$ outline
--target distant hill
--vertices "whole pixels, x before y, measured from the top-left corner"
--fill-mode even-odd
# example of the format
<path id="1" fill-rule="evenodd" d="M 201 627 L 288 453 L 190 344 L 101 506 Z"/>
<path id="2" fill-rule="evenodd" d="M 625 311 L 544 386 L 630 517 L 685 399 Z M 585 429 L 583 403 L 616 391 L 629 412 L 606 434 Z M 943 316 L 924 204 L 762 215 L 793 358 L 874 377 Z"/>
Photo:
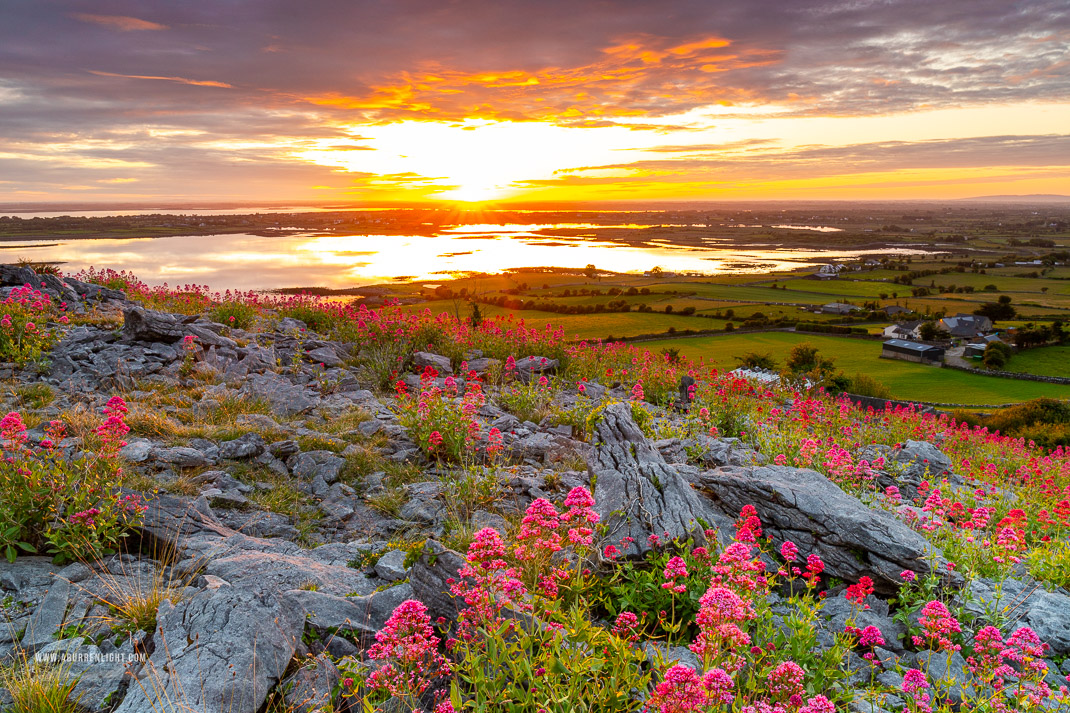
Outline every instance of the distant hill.
<path id="1" fill-rule="evenodd" d="M 1070 196 L 1066 195 L 1052 194 L 1026 194 L 1018 195 L 1010 194 L 1008 195 L 995 195 L 981 196 L 959 199 L 961 201 L 990 202 L 1042 203 L 1070 203 Z"/>

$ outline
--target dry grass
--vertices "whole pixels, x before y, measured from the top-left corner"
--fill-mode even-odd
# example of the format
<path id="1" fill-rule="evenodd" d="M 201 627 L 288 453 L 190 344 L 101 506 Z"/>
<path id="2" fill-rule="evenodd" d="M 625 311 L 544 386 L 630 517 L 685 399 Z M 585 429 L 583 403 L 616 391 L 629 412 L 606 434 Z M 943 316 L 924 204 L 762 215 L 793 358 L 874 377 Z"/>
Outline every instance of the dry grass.
<path id="1" fill-rule="evenodd" d="M 78 700 L 71 696 L 77 681 L 69 676 L 69 666 L 35 661 L 21 652 L 12 663 L 0 667 L 0 688 L 6 689 L 12 700 L 11 704 L 6 710 L 10 713 L 79 713 Z"/>
<path id="2" fill-rule="evenodd" d="M 116 558 L 111 566 L 105 566 L 103 562 L 96 563 L 104 591 L 93 595 L 99 602 L 107 607 L 109 613 L 102 617 L 103 623 L 113 629 L 124 631 L 143 631 L 152 632 L 155 628 L 158 609 L 165 600 L 175 604 L 182 600 L 184 589 L 196 574 L 188 572 L 181 575 L 176 574 L 172 566 L 178 559 L 172 546 L 162 546 L 154 555 L 151 572 L 146 573 L 141 567 L 130 568 L 121 560 Z"/>

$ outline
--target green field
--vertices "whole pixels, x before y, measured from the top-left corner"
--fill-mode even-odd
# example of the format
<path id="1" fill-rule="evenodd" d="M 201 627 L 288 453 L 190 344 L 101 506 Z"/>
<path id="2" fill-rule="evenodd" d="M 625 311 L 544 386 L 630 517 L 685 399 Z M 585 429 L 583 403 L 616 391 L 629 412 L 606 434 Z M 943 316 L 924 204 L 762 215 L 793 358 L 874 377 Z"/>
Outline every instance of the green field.
<path id="1" fill-rule="evenodd" d="M 512 315 L 515 320 L 523 320 L 526 327 L 544 328 L 547 324 L 563 329 L 567 338 L 592 340 L 635 336 L 645 334 L 661 334 L 672 328 L 679 330 L 708 330 L 723 329 L 726 322 L 721 320 L 651 312 L 605 313 L 578 315 L 561 314 L 531 310 L 512 310 L 490 305 L 480 305 L 481 310 L 486 316 Z M 426 304 L 409 305 L 405 309 L 414 310 L 429 308 L 435 313 L 454 314 L 452 302 L 444 301 Z M 462 317 L 467 315 L 466 305 L 461 305 Z"/>
<path id="2" fill-rule="evenodd" d="M 1070 345 L 1056 345 L 1029 349 L 1013 355 L 1004 370 L 1020 373 L 1026 373 L 1049 376 L 1070 377 Z"/>
<path id="3" fill-rule="evenodd" d="M 682 355 L 720 369 L 730 369 L 736 366 L 735 357 L 749 352 L 770 353 L 781 365 L 795 343 L 808 342 L 818 347 L 822 355 L 834 359 L 836 367 L 848 374 L 863 373 L 873 377 L 888 386 L 896 399 L 932 402 L 979 404 L 999 404 L 1017 402 L 1045 396 L 1070 400 L 1070 386 L 1004 379 L 927 366 L 904 361 L 879 358 L 882 343 L 874 341 L 780 332 L 761 333 L 670 339 L 636 343 L 637 348 L 658 352 L 667 348 L 677 348 Z"/>
<path id="4" fill-rule="evenodd" d="M 770 287 L 738 286 L 700 282 L 668 283 L 649 284 L 650 290 L 682 290 L 693 291 L 696 295 L 718 299 L 769 302 L 819 304 L 835 301 L 829 295 L 822 296 L 800 291 L 774 289 Z"/>
<path id="5" fill-rule="evenodd" d="M 834 298 L 841 297 L 868 299 L 879 298 L 880 294 L 890 295 L 896 292 L 900 297 L 910 294 L 910 288 L 900 284 L 863 280 L 855 280 L 838 278 L 824 281 L 801 279 L 792 280 L 782 283 L 792 290 L 827 295 L 832 302 Z"/>
<path id="6" fill-rule="evenodd" d="M 930 287 L 934 283 L 938 286 L 945 286 L 949 285 L 973 287 L 976 291 L 980 291 L 989 285 L 995 285 L 998 292 L 1040 293 L 1045 291 L 1049 294 L 1070 294 L 1070 281 L 1059 281 L 1034 278 L 972 273 L 958 273 L 954 272 L 949 274 L 928 276 L 916 279 L 914 285 Z M 1018 268 L 1023 271 L 1028 268 Z"/>

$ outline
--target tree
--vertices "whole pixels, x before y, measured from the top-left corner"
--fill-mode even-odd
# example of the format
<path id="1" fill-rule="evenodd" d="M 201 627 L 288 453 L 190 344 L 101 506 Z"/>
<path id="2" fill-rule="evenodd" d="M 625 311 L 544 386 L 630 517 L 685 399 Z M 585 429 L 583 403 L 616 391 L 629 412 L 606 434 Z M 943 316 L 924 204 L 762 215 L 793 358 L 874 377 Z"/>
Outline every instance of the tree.
<path id="1" fill-rule="evenodd" d="M 650 276 L 656 278 L 660 278 L 663 274 L 663 269 L 659 266 L 654 266 L 649 272 Z"/>
<path id="2" fill-rule="evenodd" d="M 478 329 L 483 322 L 484 318 L 478 303 L 473 301 L 471 304 L 471 310 L 469 318 L 469 323 L 472 329 Z"/>
<path id="3" fill-rule="evenodd" d="M 996 342 L 992 342 L 986 347 L 982 357 L 982 361 L 985 367 L 990 370 L 1000 370 L 1007 364 L 1007 356 L 1004 351 L 998 348 Z"/>
<path id="4" fill-rule="evenodd" d="M 924 341 L 934 341 L 938 336 L 940 330 L 935 321 L 928 320 L 922 323 L 919 327 L 919 332 L 920 338 Z"/>
<path id="5" fill-rule="evenodd" d="M 586 277 L 590 279 L 596 278 L 598 274 L 598 270 L 594 264 L 587 264 L 583 272 Z"/>
<path id="6" fill-rule="evenodd" d="M 808 342 L 803 342 L 793 347 L 786 362 L 786 370 L 795 376 L 808 376 L 814 381 L 820 381 L 832 374 L 834 367 L 833 360 L 824 358 L 820 356 L 817 348 Z"/>
<path id="7" fill-rule="evenodd" d="M 1011 304 L 1011 297 L 1007 295 L 1001 295 L 996 302 L 987 302 L 982 304 L 981 307 L 974 311 L 974 314 L 989 317 L 994 323 L 998 320 L 1008 320 L 1013 319 L 1016 315 L 1016 310 Z"/>
<path id="8" fill-rule="evenodd" d="M 778 366 L 776 362 L 769 353 L 749 352 L 741 356 L 734 357 L 740 368 L 758 368 L 777 371 Z"/>

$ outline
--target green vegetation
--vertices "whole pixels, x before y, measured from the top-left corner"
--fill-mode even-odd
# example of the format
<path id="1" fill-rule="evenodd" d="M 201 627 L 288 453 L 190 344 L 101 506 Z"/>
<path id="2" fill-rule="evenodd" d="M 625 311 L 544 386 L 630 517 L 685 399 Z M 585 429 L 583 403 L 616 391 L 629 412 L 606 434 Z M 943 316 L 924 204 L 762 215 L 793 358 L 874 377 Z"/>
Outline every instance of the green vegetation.
<path id="1" fill-rule="evenodd" d="M 974 426 L 984 426 L 1001 434 L 1032 441 L 1042 448 L 1070 445 L 1070 403 L 1048 398 L 1038 398 L 997 412 L 987 416 L 970 413 L 956 414 L 960 419 Z"/>
<path id="2" fill-rule="evenodd" d="M 783 362 L 796 344 L 810 341 L 823 354 L 834 359 L 835 367 L 849 374 L 856 373 L 870 374 L 884 384 L 895 399 L 947 403 L 1004 404 L 1048 396 L 1070 400 L 1070 386 L 1004 379 L 927 366 L 900 360 L 880 359 L 881 345 L 879 341 L 776 332 L 654 340 L 638 343 L 637 347 L 654 352 L 669 347 L 676 347 L 684 357 L 700 361 L 706 366 L 726 371 L 737 367 L 736 357 L 752 352 L 768 353 L 773 359 Z"/>
<path id="3" fill-rule="evenodd" d="M 1008 371 L 1058 377 L 1070 377 L 1070 345 L 1053 345 L 1025 350 L 1016 353 L 1003 369 Z"/>

